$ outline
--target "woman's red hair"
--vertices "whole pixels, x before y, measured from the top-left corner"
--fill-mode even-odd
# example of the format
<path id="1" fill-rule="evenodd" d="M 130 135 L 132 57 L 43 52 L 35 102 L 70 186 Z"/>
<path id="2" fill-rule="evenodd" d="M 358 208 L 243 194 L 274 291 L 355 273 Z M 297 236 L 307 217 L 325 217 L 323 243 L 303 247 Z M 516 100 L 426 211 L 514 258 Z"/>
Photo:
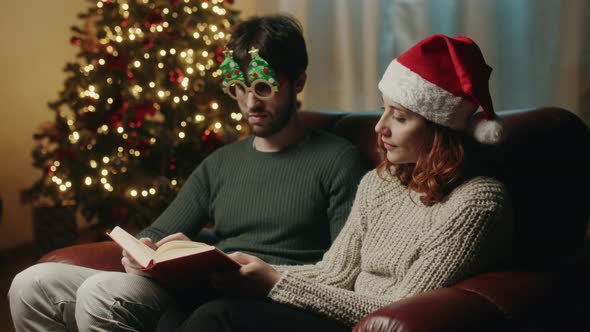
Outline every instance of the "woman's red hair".
<path id="1" fill-rule="evenodd" d="M 427 120 L 424 142 L 420 149 L 417 163 L 393 165 L 386 157 L 379 165 L 377 171 L 380 176 L 384 170 L 398 178 L 401 183 L 411 190 L 424 194 L 420 198 L 423 204 L 429 206 L 442 201 L 447 194 L 456 186 L 462 177 L 465 158 L 465 141 L 464 134 L 436 124 Z M 379 145 L 382 151 L 386 152 L 381 139 L 381 134 L 379 134 Z"/>

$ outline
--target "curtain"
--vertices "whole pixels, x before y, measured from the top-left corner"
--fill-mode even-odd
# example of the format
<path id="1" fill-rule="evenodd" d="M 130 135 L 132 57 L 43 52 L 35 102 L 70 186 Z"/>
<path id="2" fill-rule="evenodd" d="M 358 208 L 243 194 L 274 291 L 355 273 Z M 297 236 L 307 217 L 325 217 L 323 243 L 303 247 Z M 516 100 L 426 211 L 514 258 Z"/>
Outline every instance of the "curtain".
<path id="1" fill-rule="evenodd" d="M 547 106 L 563 107 L 578 114 L 590 126 L 590 3 L 584 0 L 327 0 L 321 1 L 299 0 L 251 0 L 252 14 L 284 12 L 292 14 L 302 22 L 309 52 L 308 83 L 302 97 L 304 109 L 330 109 L 356 111 L 374 110 L 381 106 L 381 97 L 376 85 L 391 60 L 424 37 L 434 33 L 469 36 L 477 42 L 493 70 L 490 83 L 494 105 L 497 110 Z"/>

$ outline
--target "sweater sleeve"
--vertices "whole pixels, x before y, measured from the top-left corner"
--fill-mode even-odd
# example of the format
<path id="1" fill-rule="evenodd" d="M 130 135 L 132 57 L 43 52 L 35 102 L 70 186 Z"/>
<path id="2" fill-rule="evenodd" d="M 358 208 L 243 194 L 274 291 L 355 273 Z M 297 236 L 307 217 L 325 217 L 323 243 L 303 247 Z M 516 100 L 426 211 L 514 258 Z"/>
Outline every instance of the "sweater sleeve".
<path id="1" fill-rule="evenodd" d="M 190 237 L 195 236 L 209 220 L 209 207 L 211 175 L 211 169 L 216 169 L 211 165 L 214 161 L 212 155 L 203 161 L 191 174 L 173 201 L 152 224 L 137 234 L 136 237 L 149 237 L 155 242 L 166 236 L 177 232 L 181 232 Z"/>
<path id="2" fill-rule="evenodd" d="M 329 220 L 331 241 L 334 241 L 344 226 L 351 209 L 359 183 L 364 174 L 369 170 L 367 163 L 361 157 L 357 149 L 352 145 L 346 145 L 346 148 L 332 164 L 332 171 L 327 175 L 329 196 L 329 205 L 327 211 L 327 215 Z"/>
<path id="3" fill-rule="evenodd" d="M 357 293 L 352 290 L 344 289 L 333 286 L 311 282 L 307 278 L 294 275 L 290 271 L 284 273 L 282 277 L 272 290 L 269 295 L 274 301 L 290 305 L 306 310 L 322 314 L 347 325 L 352 326 L 365 316 L 370 313 L 392 302 L 391 297 L 383 296 L 378 297 L 365 295 Z"/>

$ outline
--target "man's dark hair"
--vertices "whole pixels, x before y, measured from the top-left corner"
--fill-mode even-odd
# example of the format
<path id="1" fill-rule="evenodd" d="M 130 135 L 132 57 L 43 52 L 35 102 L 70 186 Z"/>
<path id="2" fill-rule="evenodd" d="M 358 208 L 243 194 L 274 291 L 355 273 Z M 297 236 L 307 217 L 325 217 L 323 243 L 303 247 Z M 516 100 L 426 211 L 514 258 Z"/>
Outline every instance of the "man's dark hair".
<path id="1" fill-rule="evenodd" d="M 240 65 L 245 70 L 252 57 L 248 52 L 252 47 L 259 49 L 259 55 L 269 63 L 270 67 L 278 73 L 286 74 L 290 81 L 294 81 L 306 70 L 308 62 L 308 57 L 300 23 L 293 17 L 286 15 L 273 15 L 271 16 L 253 17 L 235 26 L 230 40 L 227 45 L 228 48 L 234 51 L 233 57 Z"/>

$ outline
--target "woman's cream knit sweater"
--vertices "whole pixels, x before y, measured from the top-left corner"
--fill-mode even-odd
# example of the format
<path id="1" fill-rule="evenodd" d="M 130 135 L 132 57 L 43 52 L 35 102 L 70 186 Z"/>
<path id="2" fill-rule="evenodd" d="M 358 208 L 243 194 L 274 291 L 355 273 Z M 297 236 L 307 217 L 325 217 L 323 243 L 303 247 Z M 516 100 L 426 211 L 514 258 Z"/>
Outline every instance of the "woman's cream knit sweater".
<path id="1" fill-rule="evenodd" d="M 381 173 L 385 179 L 380 178 L 375 171 L 371 171 L 361 180 L 351 213 L 345 226 L 322 260 L 315 265 L 293 266 L 275 266 L 282 274 L 281 279 L 269 293 L 269 297 L 276 301 L 325 315 L 343 323 L 352 326 L 368 313 L 393 302 L 432 289 L 449 286 L 468 276 L 490 270 L 509 259 L 512 241 L 512 223 L 506 190 L 502 184 L 491 178 L 477 177 L 462 184 L 452 191 L 443 202 L 430 206 L 422 204 L 417 193 L 410 191 L 386 172 Z"/>

